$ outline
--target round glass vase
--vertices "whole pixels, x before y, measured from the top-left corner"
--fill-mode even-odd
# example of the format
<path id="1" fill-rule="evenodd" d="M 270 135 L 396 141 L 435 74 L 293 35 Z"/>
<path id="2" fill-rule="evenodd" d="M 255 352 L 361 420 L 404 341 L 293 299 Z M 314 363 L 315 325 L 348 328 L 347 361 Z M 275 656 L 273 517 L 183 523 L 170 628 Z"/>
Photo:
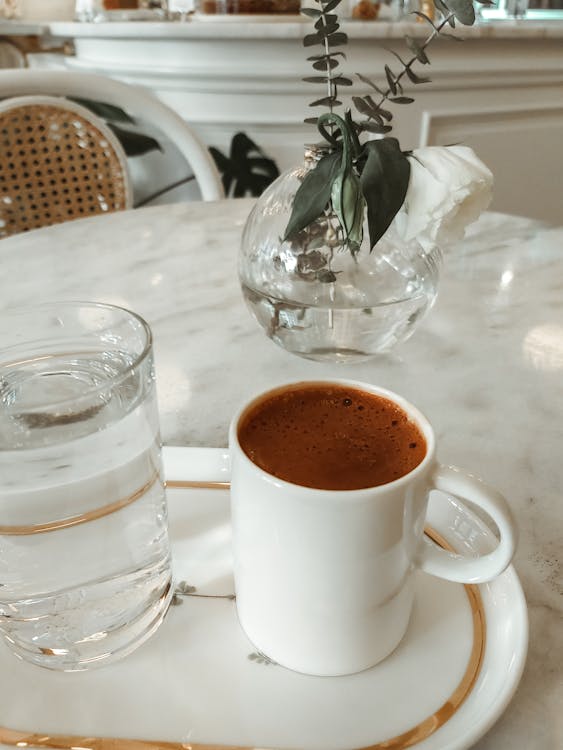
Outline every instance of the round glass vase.
<path id="1" fill-rule="evenodd" d="M 393 224 L 370 252 L 367 222 L 360 251 L 354 256 L 344 242 L 339 219 L 330 207 L 310 225 L 286 241 L 282 239 L 289 220 L 295 195 L 306 174 L 327 151 L 311 146 L 306 151 L 303 165 L 289 170 L 270 185 L 257 201 L 244 226 L 238 268 L 243 294 L 250 310 L 269 338 L 291 353 L 317 361 L 360 361 L 388 351 L 409 337 L 436 297 L 442 256 L 439 249 L 425 250 L 416 239 L 408 243 L 399 240 Z"/>

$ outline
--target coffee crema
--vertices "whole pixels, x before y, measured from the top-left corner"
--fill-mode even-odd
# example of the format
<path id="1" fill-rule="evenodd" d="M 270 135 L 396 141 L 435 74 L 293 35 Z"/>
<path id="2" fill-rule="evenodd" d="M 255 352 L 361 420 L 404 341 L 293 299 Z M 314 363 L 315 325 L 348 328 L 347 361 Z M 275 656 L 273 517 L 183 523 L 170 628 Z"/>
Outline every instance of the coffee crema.
<path id="1" fill-rule="evenodd" d="M 352 387 L 327 384 L 296 385 L 273 393 L 248 409 L 241 419 L 238 428 L 239 443 L 250 460 L 265 471 L 283 480 L 303 486 L 329 490 L 352 490 L 383 485 L 409 473 L 425 458 L 427 448 L 425 439 L 420 429 L 400 406 L 385 397 Z"/>

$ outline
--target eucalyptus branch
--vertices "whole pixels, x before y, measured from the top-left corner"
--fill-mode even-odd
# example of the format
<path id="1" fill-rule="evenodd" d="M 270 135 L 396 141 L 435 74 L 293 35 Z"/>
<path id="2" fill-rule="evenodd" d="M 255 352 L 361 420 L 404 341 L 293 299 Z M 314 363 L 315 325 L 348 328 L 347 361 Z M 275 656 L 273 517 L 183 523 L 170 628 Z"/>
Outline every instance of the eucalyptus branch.
<path id="1" fill-rule="evenodd" d="M 354 102 L 358 110 L 367 116 L 367 121 L 376 120 L 377 130 L 383 133 L 390 131 L 392 126 L 383 124 L 382 118 L 389 122 L 392 118 L 392 113 L 382 109 L 382 105 L 386 102 L 404 104 L 414 101 L 412 97 L 396 96 L 402 92 L 401 80 L 406 74 L 413 83 L 429 82 L 429 79 L 424 79 L 416 76 L 412 70 L 412 66 L 417 62 L 428 65 L 429 61 L 425 51 L 434 39 L 439 36 L 446 25 L 454 25 L 456 14 L 450 10 L 439 24 L 435 25 L 429 17 L 421 13 L 416 14 L 425 19 L 432 27 L 432 31 L 425 41 L 421 43 L 410 37 L 406 37 L 407 44 L 413 51 L 413 56 L 406 62 L 398 55 L 394 53 L 404 68 L 396 75 L 387 65 L 385 69 L 388 83 L 387 89 L 383 91 L 369 81 L 364 80 L 369 83 L 380 95 L 379 101 L 375 102 L 369 97 L 355 97 Z M 357 125 L 360 132 L 374 129 L 363 123 Z M 358 100 L 365 102 L 365 106 L 359 105 Z"/>
<path id="2" fill-rule="evenodd" d="M 444 18 L 442 22 L 436 27 L 426 15 L 426 17 L 430 22 L 433 28 L 432 32 L 424 42 L 417 48 L 421 51 L 424 52 L 429 45 L 440 33 L 445 26 L 449 24 L 454 17 L 454 13 L 450 12 L 448 16 Z M 404 75 L 407 74 L 407 70 L 411 70 L 412 66 L 415 62 L 420 61 L 419 55 L 415 54 L 408 62 L 404 64 L 404 68 L 395 78 L 394 82 L 396 87 Z M 389 87 L 382 96 L 378 106 L 380 106 L 389 99 L 389 96 L 393 93 Z"/>
<path id="3" fill-rule="evenodd" d="M 286 241 L 313 226 L 316 221 L 331 214 L 338 219 L 343 243 L 355 258 L 362 244 L 364 216 L 367 220 L 370 251 L 382 237 L 405 201 L 410 177 L 410 165 L 408 154 L 403 152 L 397 139 L 390 137 L 360 141 L 359 135 L 364 132 L 386 136 L 392 128 L 393 113 L 384 107 L 387 101 L 391 104 L 407 104 L 415 101 L 411 96 L 404 96 L 402 82 L 405 76 L 415 85 L 431 81 L 413 72 L 415 62 L 425 65 L 431 63 L 425 51 L 433 40 L 441 34 L 446 24 L 455 29 L 456 22 L 469 26 L 475 22 L 475 9 L 473 3 L 490 4 L 493 0 L 434 0 L 434 4 L 445 16 L 438 25 L 424 13 L 415 13 L 431 25 L 432 31 L 422 43 L 407 35 L 405 41 L 412 54 L 406 62 L 397 52 L 391 50 L 402 67 L 397 74 L 386 64 L 384 70 L 388 87 L 380 86 L 361 74 L 357 76 L 376 93 L 378 101 L 370 94 L 352 97 L 353 106 L 367 119 L 359 123 L 354 120 L 349 108 L 342 117 L 333 112 L 334 108 L 341 105 L 337 98 L 338 86 L 352 86 L 352 81 L 335 71 L 344 54 L 333 47 L 347 44 L 347 35 L 339 30 L 338 16 L 334 11 L 342 0 L 315 0 L 318 7 L 303 8 L 302 13 L 315 20 L 313 33 L 306 35 L 303 40 L 304 47 L 321 44 L 323 52 L 307 58 L 322 75 L 307 77 L 304 81 L 325 84 L 327 95 L 311 103 L 313 107 L 326 106 L 330 111 L 314 118 L 307 118 L 305 122 L 316 124 L 319 133 L 328 143 L 328 150 L 305 175 L 293 201 L 291 215 L 283 237 Z M 336 278 L 329 265 L 328 269 L 314 269 L 316 279 L 332 283 Z"/>
<path id="4" fill-rule="evenodd" d="M 324 106 L 329 108 L 329 112 L 333 114 L 334 108 L 342 104 L 337 97 L 337 87 L 341 85 L 352 85 L 352 81 L 339 74 L 334 73 L 339 64 L 338 57 L 345 57 L 344 53 L 333 51 L 333 47 L 344 45 L 348 42 L 347 35 L 341 31 L 337 15 L 332 11 L 340 4 L 341 0 L 314 0 L 319 8 L 303 8 L 302 13 L 315 20 L 314 26 L 315 32 L 304 37 L 303 42 L 305 47 L 320 44 L 323 50 L 322 54 L 314 55 L 308 58 L 315 71 L 320 71 L 324 75 L 317 75 L 303 78 L 304 82 L 325 84 L 327 95 L 312 102 L 310 107 Z M 305 122 L 315 124 L 319 118 L 307 118 Z"/>
<path id="5" fill-rule="evenodd" d="M 330 100 L 329 108 L 331 115 L 333 112 L 333 98 L 335 98 L 335 94 L 333 94 L 333 88 L 332 69 L 329 62 L 327 70 L 327 95 Z M 330 60 L 330 48 L 329 44 L 328 37 L 324 37 L 324 44 L 325 54 L 328 60 Z"/>

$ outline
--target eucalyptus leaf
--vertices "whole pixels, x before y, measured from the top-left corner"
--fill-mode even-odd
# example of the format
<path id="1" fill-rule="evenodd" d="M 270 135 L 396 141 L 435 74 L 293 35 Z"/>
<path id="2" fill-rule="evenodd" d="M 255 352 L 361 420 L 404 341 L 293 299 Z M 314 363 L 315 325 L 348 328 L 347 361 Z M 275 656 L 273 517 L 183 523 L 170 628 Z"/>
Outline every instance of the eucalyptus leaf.
<path id="1" fill-rule="evenodd" d="M 340 151 L 333 151 L 320 159 L 315 168 L 308 172 L 297 191 L 293 201 L 292 213 L 283 237 L 284 241 L 307 226 L 321 215 L 329 203 L 333 181 L 340 166 L 341 156 Z"/>
<path id="2" fill-rule="evenodd" d="M 388 52 L 396 57 L 401 64 L 405 67 L 407 64 L 401 57 L 397 52 L 392 49 L 388 48 L 385 48 L 387 52 Z"/>
<path id="3" fill-rule="evenodd" d="M 336 85 L 343 86 L 352 86 L 353 84 L 352 80 L 349 79 L 343 76 L 339 75 L 333 79 L 333 83 Z"/>
<path id="4" fill-rule="evenodd" d="M 321 15 L 321 11 L 317 9 L 313 8 L 301 8 L 301 14 L 313 18 L 317 18 Z"/>
<path id="5" fill-rule="evenodd" d="M 423 64 L 429 64 L 430 61 L 422 45 L 417 40 L 407 35 L 406 34 L 405 39 L 406 44 L 416 57 L 419 62 Z"/>
<path id="6" fill-rule="evenodd" d="M 390 121 L 392 120 L 393 116 L 392 112 L 389 111 L 382 108 L 383 107 L 378 107 L 378 114 L 385 119 L 385 120 Z"/>
<path id="7" fill-rule="evenodd" d="M 316 33 L 306 35 L 303 39 L 303 46 L 307 47 L 312 46 L 318 44 L 322 42 L 322 38 L 320 34 Z"/>
<path id="8" fill-rule="evenodd" d="M 354 96 L 353 95 L 352 100 L 357 110 L 362 114 L 368 116 L 373 116 L 377 114 L 377 110 L 365 100 L 365 98 Z"/>
<path id="9" fill-rule="evenodd" d="M 347 35 L 343 32 L 336 32 L 329 36 L 328 40 L 331 46 L 340 46 L 344 45 L 348 43 L 348 39 Z"/>
<path id="10" fill-rule="evenodd" d="M 316 125 L 318 121 L 318 117 L 312 117 L 310 118 L 305 118 L 303 123 Z"/>
<path id="11" fill-rule="evenodd" d="M 451 11 L 444 0 L 433 0 L 436 8 L 438 10 L 443 14 L 446 19 L 448 17 Z"/>
<path id="12" fill-rule="evenodd" d="M 310 103 L 309 105 L 310 107 L 321 106 L 339 106 L 343 103 L 332 96 L 327 96 Z"/>
<path id="13" fill-rule="evenodd" d="M 454 13 L 455 17 L 464 25 L 473 25 L 475 21 L 475 11 L 472 0 L 447 0 L 450 11 Z"/>
<path id="14" fill-rule="evenodd" d="M 385 72 L 389 88 L 392 94 L 397 94 L 397 89 L 395 81 L 395 77 L 392 71 L 388 65 L 385 65 Z"/>
<path id="15" fill-rule="evenodd" d="M 323 6 L 324 13 L 328 13 L 335 9 L 340 3 L 343 0 L 331 0 Z"/>
<path id="16" fill-rule="evenodd" d="M 313 63 L 313 68 L 317 70 L 325 70 L 331 69 L 331 70 L 335 68 L 339 65 L 338 61 L 331 58 L 323 58 L 325 59 L 318 60 Z"/>
<path id="17" fill-rule="evenodd" d="M 367 215 L 371 250 L 386 232 L 393 219 L 403 204 L 407 193 L 410 175 L 410 164 L 406 156 L 402 152 L 398 141 L 394 138 L 385 138 L 377 140 L 372 140 L 365 143 L 363 148 L 366 158 L 360 179 L 364 198 L 367 206 Z"/>
<path id="18" fill-rule="evenodd" d="M 392 127 L 388 125 L 381 124 L 376 122 L 368 121 L 364 121 L 361 126 L 364 131 L 376 134 L 385 134 L 391 131 Z"/>
<path id="19" fill-rule="evenodd" d="M 419 84 L 431 82 L 431 78 L 423 77 L 418 75 L 413 71 L 412 71 L 410 67 L 406 67 L 405 70 L 406 74 L 410 81 L 414 84 Z"/>
<path id="20" fill-rule="evenodd" d="M 361 74 L 357 73 L 359 74 L 356 74 L 361 81 L 369 86 L 381 95 L 384 95 L 384 91 L 372 81 L 366 77 Z"/>
<path id="21" fill-rule="evenodd" d="M 316 29 L 319 29 L 323 26 L 329 25 L 338 24 L 338 19 L 337 15 L 329 14 L 320 14 L 320 16 L 314 25 Z"/>
<path id="22" fill-rule="evenodd" d="M 337 57 L 346 58 L 345 53 L 340 51 L 331 51 L 327 54 L 320 54 L 307 57 L 307 61 L 312 61 Z"/>
<path id="23" fill-rule="evenodd" d="M 397 104 L 409 104 L 415 101 L 412 97 L 404 96 L 397 96 L 399 97 L 390 98 L 390 101 Z"/>
<path id="24" fill-rule="evenodd" d="M 331 23 L 318 27 L 318 34 L 324 39 L 328 38 L 329 36 L 333 35 L 337 32 L 339 28 L 339 24 L 335 23 Z"/>
<path id="25" fill-rule="evenodd" d="M 304 82 L 311 83 L 326 83 L 329 79 L 325 76 L 308 76 L 310 77 L 305 77 L 302 79 Z"/>

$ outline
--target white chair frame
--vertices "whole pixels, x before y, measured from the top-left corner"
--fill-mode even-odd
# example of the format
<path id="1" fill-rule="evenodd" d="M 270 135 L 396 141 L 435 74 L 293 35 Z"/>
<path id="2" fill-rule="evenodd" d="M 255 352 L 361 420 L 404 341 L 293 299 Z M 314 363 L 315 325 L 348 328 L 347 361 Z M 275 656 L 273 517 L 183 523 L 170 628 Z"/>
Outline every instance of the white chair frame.
<path id="1" fill-rule="evenodd" d="M 0 98 L 27 95 L 46 95 L 92 99 L 117 106 L 123 109 L 134 118 L 142 117 L 158 126 L 177 147 L 192 169 L 203 199 L 207 201 L 219 200 L 225 196 L 219 173 L 206 147 L 181 116 L 167 106 L 147 90 L 100 75 L 88 73 L 29 69 L 21 70 L 11 70 L 0 70 Z"/>

